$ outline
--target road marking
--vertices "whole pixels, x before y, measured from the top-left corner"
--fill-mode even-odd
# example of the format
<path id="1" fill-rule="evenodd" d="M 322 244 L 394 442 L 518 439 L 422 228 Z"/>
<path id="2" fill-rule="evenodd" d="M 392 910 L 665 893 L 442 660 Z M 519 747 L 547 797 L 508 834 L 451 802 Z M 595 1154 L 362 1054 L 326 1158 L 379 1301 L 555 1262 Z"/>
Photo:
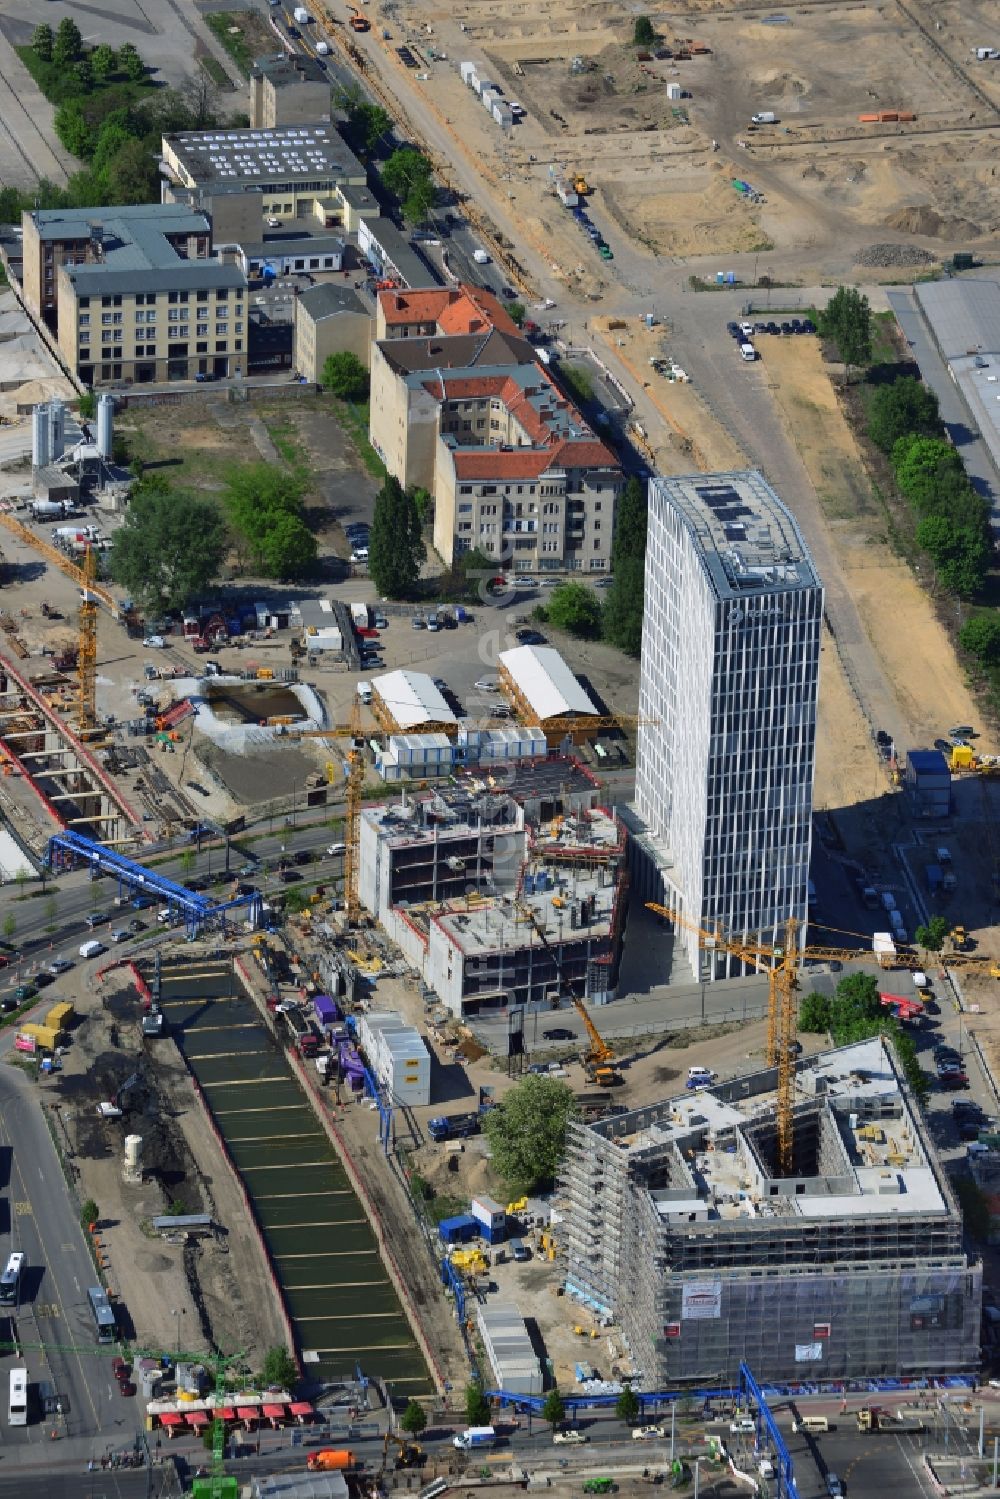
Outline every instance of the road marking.
<path id="1" fill-rule="evenodd" d="M 47 1251 L 39 1223 L 36 1217 L 35 1227 L 45 1264 L 52 1279 L 56 1301 L 63 1319 L 67 1326 L 71 1326 L 66 1314 L 55 1278 L 50 1268 L 53 1263 L 53 1257 Z M 11 1179 L 12 1185 L 16 1175 L 18 1184 L 23 1191 L 25 1185 L 21 1172 L 12 1134 L 0 1118 L 0 1139 L 11 1147 L 12 1159 Z M 92 1392 L 92 1382 L 85 1372 L 81 1355 L 77 1354 L 75 1357 L 83 1386 L 93 1414 L 95 1426 L 99 1433 L 102 1429 L 102 1424 L 95 1405 Z M 23 1204 L 27 1214 L 32 1216 L 30 1200 Z M 16 1202 L 16 1215 L 20 1215 L 22 1203 Z"/>
<path id="2" fill-rule="evenodd" d="M 15 1216 L 32 1216 L 32 1209 L 30 1201 L 15 1201 Z"/>

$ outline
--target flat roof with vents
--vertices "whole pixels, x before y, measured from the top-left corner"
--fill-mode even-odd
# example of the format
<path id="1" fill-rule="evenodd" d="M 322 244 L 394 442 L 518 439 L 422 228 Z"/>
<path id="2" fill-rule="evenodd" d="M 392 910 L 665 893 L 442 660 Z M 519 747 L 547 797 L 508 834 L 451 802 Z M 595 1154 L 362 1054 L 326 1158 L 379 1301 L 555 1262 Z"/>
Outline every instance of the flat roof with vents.
<path id="1" fill-rule="evenodd" d="M 178 133 L 163 137 L 163 155 L 181 176 L 185 186 L 192 187 L 217 182 L 228 185 L 238 182 L 246 186 L 319 181 L 325 187 L 344 182 L 364 185 L 368 174 L 332 123 L 320 123 L 260 129 L 221 130 Z"/>
<path id="2" fill-rule="evenodd" d="M 735 597 L 820 586 L 803 537 L 792 514 L 757 470 L 653 478 L 649 487 L 649 506 L 668 504 L 678 512 L 693 535 L 719 597 Z"/>

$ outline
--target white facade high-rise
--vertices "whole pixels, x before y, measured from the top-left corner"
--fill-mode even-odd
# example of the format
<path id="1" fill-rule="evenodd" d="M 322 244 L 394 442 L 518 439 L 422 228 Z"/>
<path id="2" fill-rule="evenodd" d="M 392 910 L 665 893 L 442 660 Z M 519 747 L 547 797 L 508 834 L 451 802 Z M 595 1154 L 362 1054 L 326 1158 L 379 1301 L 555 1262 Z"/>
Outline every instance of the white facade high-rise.
<path id="1" fill-rule="evenodd" d="M 650 480 L 639 715 L 653 721 L 639 729 L 635 811 L 642 825 L 638 838 L 640 894 L 679 910 L 686 920 L 711 931 L 720 925 L 733 939 L 751 935 L 780 942 L 787 917 L 806 918 L 823 589 L 794 518 L 759 473 L 748 471 Z M 695 974 L 718 977 L 741 970 L 722 953 L 712 962 L 695 933 L 682 927 L 677 936 Z"/>

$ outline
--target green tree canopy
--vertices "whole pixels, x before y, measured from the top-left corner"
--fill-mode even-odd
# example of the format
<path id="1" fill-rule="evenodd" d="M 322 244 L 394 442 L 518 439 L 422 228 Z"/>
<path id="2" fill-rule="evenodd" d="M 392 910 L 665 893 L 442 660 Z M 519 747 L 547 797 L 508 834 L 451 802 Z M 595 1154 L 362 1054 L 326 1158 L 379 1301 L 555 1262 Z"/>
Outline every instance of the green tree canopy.
<path id="1" fill-rule="evenodd" d="M 60 21 L 55 35 L 52 56 L 53 61 L 62 67 L 76 62 L 82 54 L 82 38 L 79 28 L 71 18 L 65 17 Z"/>
<path id="2" fill-rule="evenodd" d="M 102 80 L 115 71 L 117 66 L 117 55 L 114 49 L 108 44 L 99 44 L 90 54 L 90 62 L 93 74 L 95 78 Z"/>
<path id="3" fill-rule="evenodd" d="M 542 1413 L 543 1419 L 549 1423 L 554 1431 L 562 1422 L 565 1418 L 565 1402 L 557 1386 L 549 1391 L 543 1404 Z"/>
<path id="4" fill-rule="evenodd" d="M 638 1420 L 641 1410 L 639 1399 L 631 1385 L 626 1384 L 617 1397 L 615 1408 L 616 1414 L 620 1420 L 630 1426 L 634 1425 Z"/>
<path id="5" fill-rule="evenodd" d="M 339 399 L 356 403 L 367 399 L 369 391 L 369 372 L 363 363 L 353 352 L 339 351 L 328 356 L 324 363 L 321 376 L 322 385 Z"/>
<path id="6" fill-rule="evenodd" d="M 268 1349 L 265 1355 L 261 1377 L 262 1383 L 266 1386 L 276 1386 L 282 1389 L 291 1391 L 298 1382 L 299 1374 L 294 1360 L 284 1346 L 273 1346 Z"/>
<path id="7" fill-rule="evenodd" d="M 532 1074 L 523 1078 L 484 1119 L 483 1130 L 490 1144 L 494 1168 L 513 1193 L 529 1192 L 554 1179 L 563 1151 L 567 1123 L 577 1112 L 572 1090 L 558 1079 Z"/>
<path id="8" fill-rule="evenodd" d="M 265 462 L 232 466 L 227 469 L 222 499 L 232 526 L 248 547 L 254 566 L 264 575 L 286 579 L 307 573 L 315 563 L 316 545 L 303 520 L 304 481 L 297 476 Z"/>
<path id="9" fill-rule="evenodd" d="M 145 66 L 135 46 L 130 43 L 125 43 L 118 51 L 118 67 L 130 81 L 137 82 L 144 79 L 146 71 Z"/>
<path id="10" fill-rule="evenodd" d="M 832 340 L 837 346 L 841 357 L 849 372 L 851 367 L 867 364 L 871 357 L 871 311 L 867 297 L 852 287 L 841 286 L 820 314 L 819 328 L 822 335 Z"/>
<path id="11" fill-rule="evenodd" d="M 934 563 L 940 583 L 946 590 L 964 598 L 971 598 L 981 589 L 992 556 L 989 543 L 980 529 L 972 530 L 955 524 L 950 517 L 943 515 L 930 515 L 921 520 L 916 529 L 916 540 Z"/>
<path id="12" fill-rule="evenodd" d="M 369 543 L 368 571 L 380 593 L 391 598 L 403 598 L 416 584 L 424 554 L 420 518 L 413 497 L 407 493 L 393 476 L 388 475 L 376 497 Z"/>
<path id="13" fill-rule="evenodd" d="M 645 47 L 653 45 L 657 39 L 657 33 L 648 15 L 640 15 L 635 18 L 633 39 L 636 46 Z"/>
<path id="14" fill-rule="evenodd" d="M 602 624 L 604 639 L 629 655 L 639 657 L 642 637 L 645 562 L 642 556 L 627 555 L 616 563 L 612 583 L 605 596 Z"/>
<path id="15" fill-rule="evenodd" d="M 798 1029 L 803 1032 L 824 1034 L 830 1029 L 831 1013 L 831 1003 L 828 997 L 813 990 L 804 997 L 800 1006 L 798 1018 Z"/>
<path id="16" fill-rule="evenodd" d="M 612 549 L 613 566 L 617 568 L 619 561 L 629 557 L 645 557 L 647 537 L 648 512 L 646 483 L 633 475 L 626 482 L 618 500 Z"/>
<path id="17" fill-rule="evenodd" d="M 940 438 L 944 431 L 936 395 L 916 377 L 907 376 L 874 388 L 868 403 L 867 425 L 870 437 L 884 452 L 891 453 L 896 442 L 907 436 L 922 436 Z"/>
<path id="18" fill-rule="evenodd" d="M 898 437 L 891 450 L 891 459 L 898 487 L 918 512 L 927 513 L 942 509 L 942 495 L 949 496 L 968 483 L 960 457 L 952 444 L 943 438 L 921 434 L 908 434 Z"/>
<path id="19" fill-rule="evenodd" d="M 40 23 L 34 30 L 31 43 L 32 49 L 38 58 L 47 62 L 52 60 L 53 54 L 54 38 L 51 26 L 47 23 Z"/>
<path id="20" fill-rule="evenodd" d="M 554 590 L 546 608 L 546 617 L 554 625 L 580 638 L 595 638 L 600 635 L 601 619 L 601 604 L 594 590 L 580 583 L 570 582 L 561 585 Z"/>
<path id="21" fill-rule="evenodd" d="M 466 1398 L 465 1403 L 467 1424 L 471 1427 L 482 1426 L 490 1424 L 491 1414 L 489 1403 L 486 1398 L 481 1385 L 476 1381 L 471 1381 L 466 1388 Z"/>
<path id="22" fill-rule="evenodd" d="M 261 539 L 259 552 L 262 569 L 266 576 L 282 581 L 305 577 L 315 569 L 317 556 L 317 541 L 299 515 L 279 514 L 274 517 Z"/>
<path id="23" fill-rule="evenodd" d="M 413 1436 L 419 1436 L 425 1429 L 427 1425 L 427 1415 L 422 1405 L 416 1400 L 411 1397 L 400 1419 L 400 1425 L 404 1431 Z"/>
<path id="24" fill-rule="evenodd" d="M 413 147 L 404 145 L 392 152 L 381 171 L 382 180 L 386 188 L 400 200 L 405 218 L 414 223 L 423 221 L 428 215 L 434 203 L 436 192 L 433 181 L 433 168 L 429 159 Z"/>
<path id="25" fill-rule="evenodd" d="M 918 926 L 915 932 L 915 940 L 918 946 L 932 952 L 939 952 L 944 945 L 952 925 L 945 917 L 938 915 L 932 915 L 925 924 Z"/>
<path id="26" fill-rule="evenodd" d="M 959 633 L 959 641 L 962 648 L 986 666 L 1000 660 L 1000 614 L 992 611 L 971 616 L 963 625 Z"/>
<path id="27" fill-rule="evenodd" d="M 179 609 L 216 579 L 225 555 L 227 543 L 224 523 L 216 506 L 184 492 L 172 490 L 165 480 L 144 480 L 135 487 L 124 522 L 114 536 L 110 556 L 110 575 L 149 610 Z"/>

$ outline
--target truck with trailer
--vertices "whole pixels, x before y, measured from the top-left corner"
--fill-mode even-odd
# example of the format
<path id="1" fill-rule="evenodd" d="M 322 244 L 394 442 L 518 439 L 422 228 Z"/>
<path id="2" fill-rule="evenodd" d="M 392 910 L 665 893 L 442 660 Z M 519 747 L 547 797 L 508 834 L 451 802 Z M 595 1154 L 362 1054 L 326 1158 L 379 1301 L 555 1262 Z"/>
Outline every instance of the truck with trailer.
<path id="1" fill-rule="evenodd" d="M 470 1113 L 448 1116 L 435 1116 L 428 1121 L 427 1129 L 431 1139 L 439 1143 L 454 1139 L 464 1138 L 480 1133 L 480 1121 L 478 1113 Z"/>
<path id="2" fill-rule="evenodd" d="M 862 1433 L 884 1432 L 889 1434 L 920 1433 L 925 1431 L 925 1424 L 916 1416 L 909 1416 L 884 1410 L 877 1407 L 863 1407 L 856 1413 L 858 1431 Z"/>

